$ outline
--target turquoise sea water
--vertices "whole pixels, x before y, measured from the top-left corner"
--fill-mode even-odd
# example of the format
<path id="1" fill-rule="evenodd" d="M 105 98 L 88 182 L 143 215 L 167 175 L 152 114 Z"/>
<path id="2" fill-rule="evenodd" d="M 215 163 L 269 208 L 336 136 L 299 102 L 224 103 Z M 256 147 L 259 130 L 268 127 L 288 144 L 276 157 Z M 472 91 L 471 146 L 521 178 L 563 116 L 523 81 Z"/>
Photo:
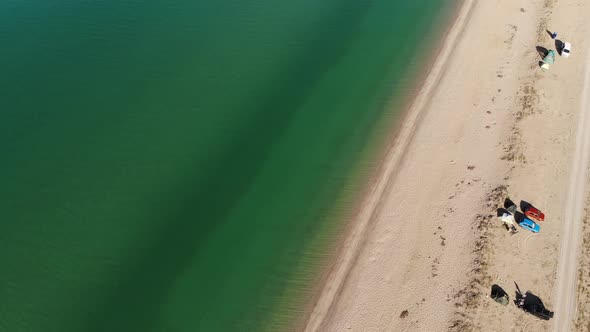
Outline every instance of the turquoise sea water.
<path id="1" fill-rule="evenodd" d="M 281 329 L 297 320 L 336 237 L 377 160 L 377 152 L 414 80 L 434 40 L 441 35 L 436 29 L 450 16 L 451 2 L 436 0 L 286 0 L 72 1 L 10 0 L 0 2 L 1 79 L 0 156 L 0 331 L 223 331 Z"/>

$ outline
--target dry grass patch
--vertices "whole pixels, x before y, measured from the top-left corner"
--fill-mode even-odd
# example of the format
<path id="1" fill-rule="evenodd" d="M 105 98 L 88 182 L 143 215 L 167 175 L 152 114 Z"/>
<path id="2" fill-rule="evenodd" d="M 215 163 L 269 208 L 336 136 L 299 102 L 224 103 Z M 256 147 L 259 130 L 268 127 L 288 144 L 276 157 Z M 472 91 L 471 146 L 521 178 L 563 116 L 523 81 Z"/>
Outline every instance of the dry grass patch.
<path id="1" fill-rule="evenodd" d="M 490 213 L 476 215 L 473 227 L 478 236 L 473 252 L 474 256 L 472 263 L 472 268 L 469 274 L 469 280 L 466 286 L 454 295 L 455 305 L 457 310 L 449 328 L 450 331 L 472 331 L 481 329 L 473 321 L 472 317 L 476 309 L 480 306 L 484 293 L 487 289 L 487 285 L 491 283 L 491 278 L 488 272 L 489 261 L 488 262 L 491 243 L 490 238 L 490 230 L 493 225 L 494 212 L 497 206 L 501 205 L 508 192 L 508 188 L 503 184 L 494 188 L 486 197 L 483 206 L 482 211 L 486 211 Z"/>

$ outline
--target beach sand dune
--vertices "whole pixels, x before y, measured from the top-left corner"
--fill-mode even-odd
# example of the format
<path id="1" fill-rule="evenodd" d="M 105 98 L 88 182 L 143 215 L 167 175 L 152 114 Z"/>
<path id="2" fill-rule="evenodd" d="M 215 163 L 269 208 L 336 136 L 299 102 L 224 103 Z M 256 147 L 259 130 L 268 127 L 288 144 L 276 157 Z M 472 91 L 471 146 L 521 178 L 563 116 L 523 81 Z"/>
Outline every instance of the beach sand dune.
<path id="1" fill-rule="evenodd" d="M 499 284 L 514 298 L 515 281 L 523 291 L 530 290 L 541 297 L 550 310 L 553 304 L 558 255 L 565 217 L 567 192 L 576 141 L 576 130 L 582 94 L 590 28 L 590 4 L 582 0 L 506 1 L 476 1 L 466 0 L 420 94 L 408 112 L 400 133 L 387 156 L 373 188 L 353 224 L 307 324 L 307 331 L 425 331 L 470 330 L 485 331 L 522 330 L 539 331 L 551 329 L 551 323 L 538 320 L 511 305 L 502 306 L 485 297 L 492 284 Z M 496 218 L 495 211 L 507 194 L 517 202 L 523 199 L 544 210 L 547 217 L 540 234 L 534 235 L 523 229 L 511 236 Z M 555 43 L 546 30 L 554 29 L 574 44 L 576 50 L 569 59 L 559 58 L 549 72 L 540 71 L 538 47 L 554 49 Z"/>

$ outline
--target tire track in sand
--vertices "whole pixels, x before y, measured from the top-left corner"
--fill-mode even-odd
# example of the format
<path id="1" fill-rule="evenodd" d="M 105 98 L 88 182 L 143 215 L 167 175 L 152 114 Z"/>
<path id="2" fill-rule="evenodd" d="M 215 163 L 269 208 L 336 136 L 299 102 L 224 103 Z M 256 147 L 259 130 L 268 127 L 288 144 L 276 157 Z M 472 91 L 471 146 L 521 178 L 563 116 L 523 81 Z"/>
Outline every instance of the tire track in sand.
<path id="1" fill-rule="evenodd" d="M 590 106 L 589 102 L 590 84 L 590 52 L 587 61 L 576 135 L 575 150 L 571 165 L 566 202 L 566 208 L 564 214 L 564 223 L 558 263 L 557 280 L 555 291 L 555 318 L 553 328 L 554 332 L 566 332 L 571 330 L 576 311 L 577 279 L 577 267 L 578 245 L 581 236 L 587 179 L 590 156 Z"/>

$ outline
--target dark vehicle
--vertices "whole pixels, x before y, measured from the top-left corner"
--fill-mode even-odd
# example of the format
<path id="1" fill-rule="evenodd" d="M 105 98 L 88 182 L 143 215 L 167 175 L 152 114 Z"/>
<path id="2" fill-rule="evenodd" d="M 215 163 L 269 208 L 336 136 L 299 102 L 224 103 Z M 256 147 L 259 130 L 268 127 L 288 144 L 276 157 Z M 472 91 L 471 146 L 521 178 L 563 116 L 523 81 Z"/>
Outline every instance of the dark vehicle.
<path id="1" fill-rule="evenodd" d="M 524 295 L 520 296 L 515 302 L 518 307 L 531 314 L 541 319 L 546 320 L 552 319 L 554 314 L 551 310 L 546 309 L 540 298 L 529 292 L 528 290 Z"/>

